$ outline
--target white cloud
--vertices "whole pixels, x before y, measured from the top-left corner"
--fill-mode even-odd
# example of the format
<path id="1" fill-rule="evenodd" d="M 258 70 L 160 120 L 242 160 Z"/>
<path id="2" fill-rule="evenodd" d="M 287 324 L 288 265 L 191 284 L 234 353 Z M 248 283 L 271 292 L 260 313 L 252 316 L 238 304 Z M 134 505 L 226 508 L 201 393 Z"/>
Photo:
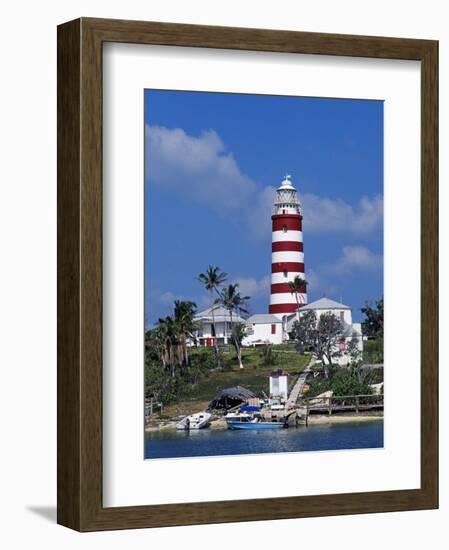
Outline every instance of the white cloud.
<path id="1" fill-rule="evenodd" d="M 164 317 L 173 314 L 174 304 L 175 300 L 188 301 L 194 302 L 197 306 L 197 310 L 200 311 L 211 306 L 211 301 L 210 296 L 205 291 L 194 295 L 188 295 L 177 293 L 170 291 L 164 291 L 154 286 L 145 289 L 146 315 L 146 326 L 150 326 L 151 322 L 156 322 L 159 317 Z"/>
<path id="2" fill-rule="evenodd" d="M 251 277 L 236 277 L 232 283 L 239 283 L 239 290 L 240 294 L 244 296 L 248 296 L 251 298 L 255 298 L 268 292 L 270 288 L 271 281 L 271 277 L 272 276 L 268 275 L 259 280 Z"/>
<path id="3" fill-rule="evenodd" d="M 261 239 L 265 238 L 271 234 L 271 222 L 270 220 L 276 191 L 274 187 L 268 186 L 259 191 L 252 201 L 252 204 L 248 207 L 245 215 L 245 219 L 248 225 L 249 234 L 256 239 Z"/>
<path id="4" fill-rule="evenodd" d="M 367 197 L 362 197 L 354 207 L 341 199 L 333 199 L 325 197 L 320 197 L 314 194 L 306 193 L 301 197 L 304 214 L 304 226 L 308 232 L 315 233 L 325 233 L 329 232 L 348 233 L 352 233 L 360 236 L 370 234 L 381 227 L 383 216 L 383 199 L 379 194 L 371 199 Z"/>
<path id="5" fill-rule="evenodd" d="M 343 274 L 352 273 L 355 271 L 376 271 L 382 268 L 383 262 L 382 256 L 373 253 L 367 248 L 363 246 L 344 246 L 341 256 L 334 266 L 329 266 L 328 269 Z"/>
<path id="6" fill-rule="evenodd" d="M 372 198 L 362 197 L 354 206 L 341 199 L 333 199 L 309 193 L 300 194 L 304 219 L 303 226 L 305 231 L 310 234 L 324 234 L 328 233 L 353 235 L 359 237 L 365 237 L 371 235 L 382 227 L 383 217 L 383 198 L 379 195 Z M 266 236 L 271 230 L 271 226 L 265 222 L 270 217 L 275 195 L 276 188 L 267 186 L 257 195 L 249 212 L 248 220 L 251 221 L 250 228 L 253 235 L 260 238 Z"/>
<path id="7" fill-rule="evenodd" d="M 199 137 L 191 136 L 181 128 L 170 129 L 163 127 L 146 125 L 146 176 L 151 178 L 154 183 L 178 194 L 189 197 L 193 201 L 207 205 L 221 215 L 226 216 L 235 221 L 241 219 L 250 235 L 257 239 L 264 238 L 271 232 L 270 217 L 275 194 L 275 187 L 269 186 L 261 187 L 251 178 L 243 173 L 231 151 L 227 151 L 225 145 L 219 135 L 213 130 L 203 131 Z M 328 233 L 351 234 L 359 237 L 368 236 L 381 227 L 383 218 L 383 198 L 379 195 L 372 198 L 363 197 L 354 206 L 341 199 L 321 197 L 312 193 L 300 194 L 304 215 L 304 228 L 307 233 Z M 244 212 L 242 216 L 237 215 Z"/>
<path id="8" fill-rule="evenodd" d="M 165 292 L 164 292 L 158 296 L 158 299 L 161 304 L 168 305 L 172 305 L 173 303 L 177 298 L 175 294 L 169 291 Z"/>
<path id="9" fill-rule="evenodd" d="M 308 291 L 314 293 L 324 293 L 329 296 L 337 296 L 347 288 L 349 279 L 363 274 L 366 276 L 380 273 L 383 267 L 383 257 L 360 245 L 352 246 L 348 245 L 343 247 L 341 254 L 335 262 L 323 264 L 316 267 L 312 270 L 308 270 L 306 274 L 306 278 L 309 284 Z"/>
<path id="10" fill-rule="evenodd" d="M 211 130 L 205 131 L 198 137 L 190 136 L 183 130 L 179 128 L 173 129 L 146 125 L 146 176 L 151 178 L 155 184 L 189 197 L 194 201 L 205 204 L 217 211 L 224 214 L 234 212 L 248 205 L 251 196 L 256 193 L 257 185 L 252 179 L 242 173 L 232 153 L 226 151 L 223 142 L 215 131 Z"/>

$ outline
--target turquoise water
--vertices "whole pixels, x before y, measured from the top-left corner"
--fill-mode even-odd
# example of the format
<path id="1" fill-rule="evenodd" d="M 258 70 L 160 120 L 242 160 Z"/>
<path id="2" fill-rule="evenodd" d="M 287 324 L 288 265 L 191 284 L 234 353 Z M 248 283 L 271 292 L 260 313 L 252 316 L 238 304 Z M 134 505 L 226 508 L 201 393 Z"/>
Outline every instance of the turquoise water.
<path id="1" fill-rule="evenodd" d="M 289 452 L 315 451 L 369 448 L 383 448 L 383 420 L 366 422 L 350 422 L 342 424 L 328 425 L 318 425 L 278 430 L 251 431 L 217 430 L 205 429 L 191 432 L 177 431 L 164 431 L 147 433 L 145 437 L 145 458 L 163 458 L 209 456 Z"/>

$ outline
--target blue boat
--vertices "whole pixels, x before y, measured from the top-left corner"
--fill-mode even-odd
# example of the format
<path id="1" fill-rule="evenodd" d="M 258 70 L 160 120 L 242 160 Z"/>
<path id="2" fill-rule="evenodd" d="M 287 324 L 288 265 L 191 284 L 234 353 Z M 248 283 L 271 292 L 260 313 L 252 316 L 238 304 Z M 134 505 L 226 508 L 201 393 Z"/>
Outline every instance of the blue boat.
<path id="1" fill-rule="evenodd" d="M 251 430 L 280 429 L 287 427 L 285 422 L 273 421 L 265 421 L 260 414 L 260 408 L 253 406 L 242 406 L 238 413 L 229 413 L 225 418 L 228 429 L 237 430 Z"/>

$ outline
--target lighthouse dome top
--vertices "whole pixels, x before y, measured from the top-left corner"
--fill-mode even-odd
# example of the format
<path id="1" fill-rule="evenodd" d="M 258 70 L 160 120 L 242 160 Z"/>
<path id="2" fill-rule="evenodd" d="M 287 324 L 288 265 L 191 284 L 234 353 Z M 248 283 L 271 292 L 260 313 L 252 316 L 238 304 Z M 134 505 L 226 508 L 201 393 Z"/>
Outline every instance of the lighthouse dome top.
<path id="1" fill-rule="evenodd" d="M 292 183 L 291 176 L 290 174 L 286 174 L 283 180 L 282 180 L 281 184 L 278 188 L 278 190 L 282 190 L 287 189 L 291 190 L 295 189 Z"/>
<path id="2" fill-rule="evenodd" d="M 301 214 L 301 205 L 297 195 L 297 191 L 292 182 L 290 174 L 286 174 L 279 187 L 277 188 L 273 211 L 273 214 Z"/>

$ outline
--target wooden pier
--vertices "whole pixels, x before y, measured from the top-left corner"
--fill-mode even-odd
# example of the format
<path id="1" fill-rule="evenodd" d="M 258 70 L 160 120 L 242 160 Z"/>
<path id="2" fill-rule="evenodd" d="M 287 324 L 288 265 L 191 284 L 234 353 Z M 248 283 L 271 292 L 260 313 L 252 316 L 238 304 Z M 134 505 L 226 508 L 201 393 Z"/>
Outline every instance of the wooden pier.
<path id="1" fill-rule="evenodd" d="M 383 411 L 384 405 L 384 398 L 383 394 L 366 394 L 368 395 L 344 396 L 329 396 L 302 398 L 302 403 L 306 410 L 307 417 L 311 414 L 325 414 L 332 415 L 333 413 L 348 412 L 353 412 L 357 413 L 375 411 Z"/>

